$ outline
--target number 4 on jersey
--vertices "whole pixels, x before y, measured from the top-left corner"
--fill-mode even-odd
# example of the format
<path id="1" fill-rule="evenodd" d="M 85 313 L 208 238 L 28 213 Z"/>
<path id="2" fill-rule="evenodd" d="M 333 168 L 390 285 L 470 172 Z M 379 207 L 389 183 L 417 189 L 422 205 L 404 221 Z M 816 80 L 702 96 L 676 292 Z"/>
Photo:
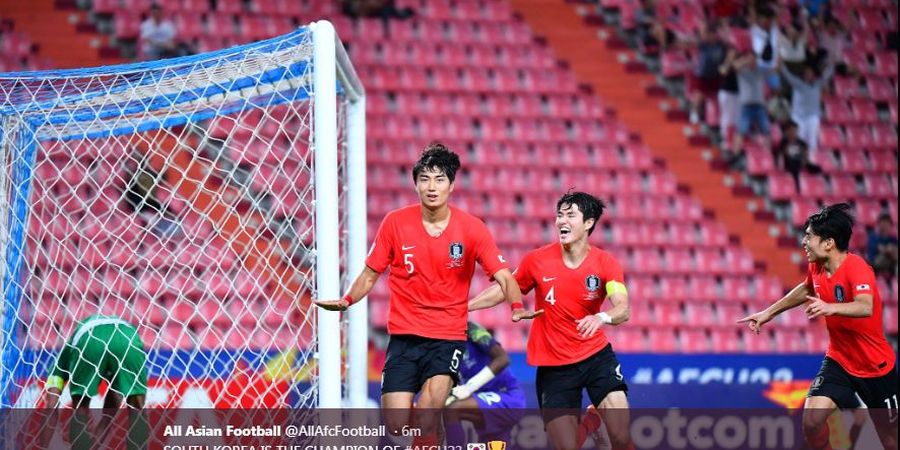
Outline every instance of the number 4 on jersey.
<path id="1" fill-rule="evenodd" d="M 552 286 L 551 288 L 546 295 L 544 299 L 544 301 L 550 304 L 551 305 L 555 305 L 556 300 L 555 297 L 555 286 Z"/>

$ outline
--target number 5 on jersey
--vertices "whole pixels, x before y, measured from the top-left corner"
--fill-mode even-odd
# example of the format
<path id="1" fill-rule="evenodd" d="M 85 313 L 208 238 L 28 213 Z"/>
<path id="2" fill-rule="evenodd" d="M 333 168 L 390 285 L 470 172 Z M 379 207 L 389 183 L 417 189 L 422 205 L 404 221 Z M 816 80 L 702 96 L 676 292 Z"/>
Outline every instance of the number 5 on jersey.
<path id="1" fill-rule="evenodd" d="M 413 262 L 412 263 L 413 254 L 409 253 L 404 253 L 404 263 L 406 267 L 407 272 L 411 274 L 414 272 L 415 268 Z"/>

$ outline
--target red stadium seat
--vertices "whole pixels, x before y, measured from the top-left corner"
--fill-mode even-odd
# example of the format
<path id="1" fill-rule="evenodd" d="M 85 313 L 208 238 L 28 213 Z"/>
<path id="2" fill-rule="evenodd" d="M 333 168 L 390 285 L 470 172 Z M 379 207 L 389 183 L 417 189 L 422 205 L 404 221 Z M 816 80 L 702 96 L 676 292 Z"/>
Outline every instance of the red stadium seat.
<path id="1" fill-rule="evenodd" d="M 141 25 L 139 17 L 130 15 L 118 14 L 113 18 L 114 31 L 116 38 L 124 40 L 133 40 L 138 38 L 140 34 L 140 25 Z"/>
<path id="2" fill-rule="evenodd" d="M 889 334 L 897 335 L 898 331 L 898 310 L 896 305 L 885 305 L 883 311 L 883 316 L 885 327 L 885 331 Z"/>
<path id="3" fill-rule="evenodd" d="M 776 346 L 780 352 L 791 353 L 805 353 L 809 351 L 808 335 L 800 330 L 784 328 L 781 328 L 774 333 Z"/>
<path id="4" fill-rule="evenodd" d="M 854 198 L 858 195 L 857 182 L 854 176 L 850 174 L 831 174 L 831 192 L 834 196 L 842 198 Z"/>
<path id="5" fill-rule="evenodd" d="M 898 140 L 896 128 L 885 125 L 876 125 L 872 127 L 873 140 L 872 143 L 872 147 L 890 150 L 895 150 L 898 145 Z M 896 157 L 894 160 L 894 171 L 896 171 Z M 874 167 L 884 167 L 876 165 L 873 164 Z"/>
<path id="6" fill-rule="evenodd" d="M 827 149 L 839 149 L 845 147 L 845 137 L 839 127 L 832 125 L 826 125 L 821 126 L 820 135 L 820 147 Z"/>
<path id="7" fill-rule="evenodd" d="M 898 74 L 898 57 L 896 52 L 879 52 L 875 54 L 875 68 L 874 72 L 879 75 L 883 76 L 896 78 Z"/>
<path id="8" fill-rule="evenodd" d="M 842 165 L 841 163 L 842 168 L 845 172 L 856 173 L 864 173 L 869 171 L 868 165 L 866 161 L 865 155 L 862 151 L 859 150 L 855 151 L 845 151 L 840 154 Z"/>
<path id="9" fill-rule="evenodd" d="M 658 325 L 680 325 L 684 323 L 684 316 L 681 304 L 677 303 L 663 301 L 655 303 L 654 307 L 655 313 L 655 318 Z"/>
<path id="10" fill-rule="evenodd" d="M 742 329 L 740 333 L 744 351 L 748 353 L 770 353 L 774 350 L 772 335 L 769 331 L 764 329 L 758 334 L 754 333 L 748 329 Z"/>
<path id="11" fill-rule="evenodd" d="M 869 95 L 873 100 L 880 101 L 889 101 L 897 98 L 897 90 L 895 89 L 895 85 L 886 79 L 878 77 L 869 77 L 866 82 Z"/>
<path id="12" fill-rule="evenodd" d="M 896 199 L 897 194 L 896 185 L 889 177 L 881 174 L 871 174 L 863 179 L 866 187 L 867 194 L 871 197 L 881 199 Z M 896 173 L 896 165 L 894 168 L 894 173 Z"/>
<path id="13" fill-rule="evenodd" d="M 687 302 L 685 306 L 685 315 L 688 323 L 693 326 L 702 327 L 709 327 L 721 325 L 715 313 L 714 307 L 715 301 L 710 302 L 698 301 Z"/>
<path id="14" fill-rule="evenodd" d="M 794 179 L 791 175 L 783 172 L 777 172 L 768 174 L 768 191 L 769 197 L 773 200 L 790 200 L 795 198 L 798 196 Z"/>
<path id="15" fill-rule="evenodd" d="M 717 330 L 712 330 L 712 336 L 713 350 L 718 353 L 738 353 L 742 351 L 742 346 L 740 337 L 737 331 L 732 328 L 727 329 Z"/>
<path id="16" fill-rule="evenodd" d="M 851 101 L 851 105 L 854 116 L 857 122 L 866 123 L 874 123 L 878 121 L 878 112 L 875 103 L 869 100 L 856 99 L 856 100 Z"/>
<path id="17" fill-rule="evenodd" d="M 855 117 L 845 101 L 834 98 L 829 98 L 824 100 L 825 117 L 830 122 L 841 124 L 851 123 L 855 121 Z"/>
<path id="18" fill-rule="evenodd" d="M 804 196 L 805 195 L 816 197 L 822 197 L 828 194 L 828 189 L 825 179 L 821 175 L 804 172 L 800 174 L 800 190 Z"/>
<path id="19" fill-rule="evenodd" d="M 648 339 L 651 351 L 659 353 L 671 353 L 678 350 L 678 338 L 675 329 L 665 328 L 650 328 L 648 331 Z"/>
<path id="20" fill-rule="evenodd" d="M 685 353 L 705 353 L 711 350 L 712 346 L 708 335 L 705 330 L 699 330 L 681 329 L 679 333 L 679 346 L 681 351 Z"/>

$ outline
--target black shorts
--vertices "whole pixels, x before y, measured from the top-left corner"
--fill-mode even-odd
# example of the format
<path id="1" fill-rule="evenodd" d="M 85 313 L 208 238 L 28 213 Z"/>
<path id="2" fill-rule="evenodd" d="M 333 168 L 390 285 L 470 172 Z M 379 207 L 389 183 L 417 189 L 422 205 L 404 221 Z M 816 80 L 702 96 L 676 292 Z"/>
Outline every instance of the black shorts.
<path id="1" fill-rule="evenodd" d="M 450 375 L 455 383 L 459 383 L 459 368 L 465 353 L 466 341 L 458 341 L 434 339 L 411 335 L 392 335 L 389 341 L 384 368 L 382 373 L 381 394 L 393 392 L 406 392 L 419 393 L 426 380 L 437 375 Z"/>
<path id="2" fill-rule="evenodd" d="M 540 409 L 564 409 L 581 410 L 582 404 L 582 390 L 586 389 L 592 404 L 597 405 L 611 392 L 618 391 L 627 392 L 628 388 L 621 373 L 621 368 L 610 344 L 598 352 L 579 362 L 561 366 L 541 366 L 537 368 L 536 379 L 536 388 Z"/>
<path id="3" fill-rule="evenodd" d="M 882 408 L 896 408 L 895 401 L 898 391 L 898 374 L 896 366 L 889 372 L 883 376 L 871 378 L 863 378 L 854 376 L 848 373 L 833 359 L 826 357 L 808 392 L 808 396 L 823 396 L 832 399 L 840 409 L 850 409 L 860 407 L 859 398 L 869 409 Z"/>

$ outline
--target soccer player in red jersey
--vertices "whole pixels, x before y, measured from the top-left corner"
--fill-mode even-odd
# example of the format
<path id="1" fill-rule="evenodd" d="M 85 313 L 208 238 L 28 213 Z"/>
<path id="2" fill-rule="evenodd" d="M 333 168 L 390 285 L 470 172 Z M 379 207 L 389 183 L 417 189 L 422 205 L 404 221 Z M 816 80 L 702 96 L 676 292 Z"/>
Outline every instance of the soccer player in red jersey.
<path id="1" fill-rule="evenodd" d="M 521 308 L 521 291 L 485 224 L 477 218 L 448 204 L 449 195 L 453 192 L 455 176 L 460 164 L 458 156 L 442 144 L 434 143 L 427 147 L 411 172 L 420 202 L 388 213 L 380 225 L 363 270 L 341 300 L 317 301 L 317 305 L 326 309 L 342 311 L 368 294 L 381 274 L 389 268 L 390 303 L 388 321 L 389 342 L 382 377 L 382 407 L 387 410 L 386 423 L 393 433 L 409 422 L 409 412 L 417 393 L 416 409 L 437 411 L 443 408 L 451 390 L 459 380 L 459 370 L 467 342 L 467 297 L 476 262 L 499 284 L 503 297 L 519 307 L 513 313 L 513 320 L 528 318 L 533 314 Z M 424 413 L 416 415 L 417 425 L 426 436 L 416 443 L 435 445 L 440 438 L 429 433 L 438 431 L 437 418 Z"/>
<path id="2" fill-rule="evenodd" d="M 826 420 L 836 408 L 855 408 L 858 404 L 856 394 L 876 416 L 872 418 L 885 449 L 897 449 L 898 375 L 894 353 L 884 334 L 881 300 L 873 270 L 863 258 L 848 251 L 853 223 L 849 204 L 841 203 L 825 207 L 808 218 L 803 244 L 809 262 L 806 280 L 795 287 L 781 299 L 766 309 L 741 319 L 737 323 L 745 323 L 757 334 L 763 325 L 784 311 L 806 303 L 805 312 L 810 320 L 824 316 L 830 339 L 825 359 L 809 391 L 804 407 L 803 423 L 805 437 L 811 448 L 830 449 L 828 426 Z"/>
<path id="3" fill-rule="evenodd" d="M 565 194 L 557 203 L 556 225 L 560 242 L 550 244 L 527 253 L 514 274 L 523 292 L 536 291 L 536 309 L 544 314 L 535 317 L 527 342 L 527 360 L 530 365 L 537 366 L 536 387 L 539 403 L 542 408 L 550 441 L 556 449 L 578 449 L 579 419 L 582 403 L 582 391 L 586 389 L 591 402 L 602 413 L 613 449 L 633 448 L 630 438 L 627 389 L 618 361 L 602 327 L 627 322 L 630 313 L 628 296 L 621 267 L 617 260 L 605 251 L 590 245 L 588 238 L 596 227 L 605 205 L 598 199 L 581 191 Z M 470 301 L 469 310 L 488 308 L 503 301 L 500 286 L 490 287 Z M 601 306 L 607 299 L 612 306 L 601 312 Z"/>

